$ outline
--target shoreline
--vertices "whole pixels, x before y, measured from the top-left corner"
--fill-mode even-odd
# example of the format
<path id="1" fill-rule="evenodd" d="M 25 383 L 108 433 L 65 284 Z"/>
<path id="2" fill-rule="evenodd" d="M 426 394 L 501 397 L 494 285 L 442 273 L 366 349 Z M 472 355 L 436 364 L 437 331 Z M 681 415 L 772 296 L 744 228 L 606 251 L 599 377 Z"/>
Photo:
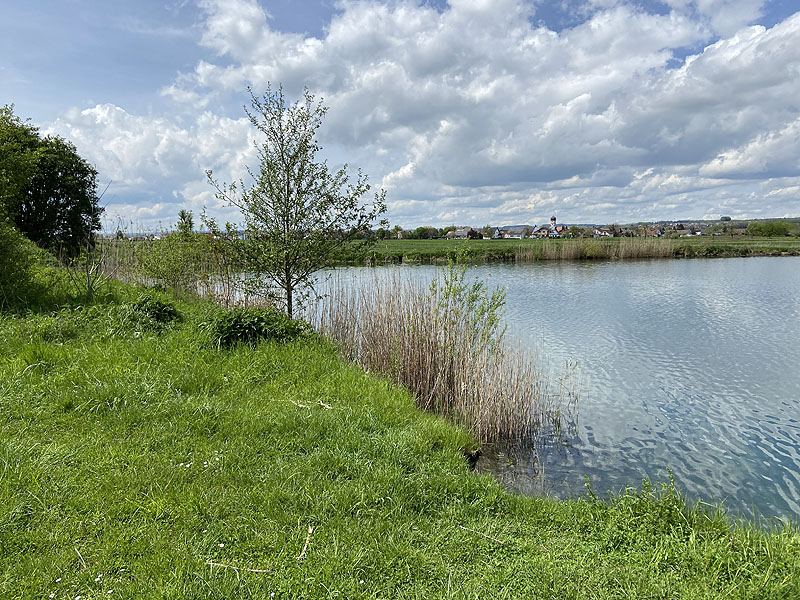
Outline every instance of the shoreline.
<path id="1" fill-rule="evenodd" d="M 581 239 L 548 240 L 381 240 L 367 250 L 344 250 L 335 258 L 334 265 L 422 264 L 440 264 L 454 260 L 458 262 L 485 263 L 519 262 L 524 263 L 557 260 L 622 260 L 656 258 L 676 259 L 691 258 L 719 258 L 785 256 L 800 256 L 800 238 L 753 238 L 725 240 L 703 239 L 619 238 L 603 240 Z"/>
<path id="2" fill-rule="evenodd" d="M 140 288 L 115 283 L 100 302 L 47 312 L 0 315 L 0 380 L 6 382 L 0 401 L 0 438 L 5 444 L 0 541 L 9 560 L 0 567 L 0 593 L 14 597 L 97 597 L 101 595 L 185 597 L 318 598 L 441 597 L 452 587 L 467 597 L 618 597 L 621 592 L 637 597 L 665 596 L 704 598 L 792 597 L 800 588 L 800 540 L 796 524 L 741 522 L 717 506 L 689 505 L 671 482 L 643 484 L 606 499 L 589 493 L 567 501 L 507 493 L 495 477 L 471 473 L 464 454 L 475 450 L 477 440 L 464 429 L 419 409 L 408 390 L 345 360 L 333 343 L 317 336 L 222 349 L 214 344 L 207 325 L 225 311 L 207 302 L 162 300 L 153 313 L 137 296 Z"/>

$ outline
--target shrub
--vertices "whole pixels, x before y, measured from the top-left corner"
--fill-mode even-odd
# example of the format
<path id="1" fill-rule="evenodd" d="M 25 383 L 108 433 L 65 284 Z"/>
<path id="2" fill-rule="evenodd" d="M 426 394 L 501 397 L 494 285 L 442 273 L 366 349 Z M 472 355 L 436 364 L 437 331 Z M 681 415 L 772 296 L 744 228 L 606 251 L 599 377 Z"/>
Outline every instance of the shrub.
<path id="1" fill-rule="evenodd" d="M 272 308 L 238 308 L 222 312 L 208 324 L 215 345 L 228 348 L 241 343 L 253 346 L 264 340 L 289 341 L 304 335 L 310 331 L 308 324 L 302 321 L 291 319 L 281 312 Z"/>
<path id="2" fill-rule="evenodd" d="M 45 253 L 26 238 L 15 228 L 0 218 L 0 310 L 24 308 L 39 304 L 40 296 L 44 294 L 46 290 L 37 280 L 36 273 L 44 259 Z"/>
<path id="3" fill-rule="evenodd" d="M 186 292 L 193 294 L 197 292 L 197 284 L 205 270 L 202 263 L 208 249 L 206 239 L 199 234 L 189 233 L 170 233 L 157 240 L 152 240 L 138 243 L 136 268 L 149 284 L 158 284 L 179 293 Z"/>
<path id="4" fill-rule="evenodd" d="M 157 294 L 153 293 L 142 293 L 130 305 L 131 311 L 136 315 L 146 320 L 150 320 L 159 325 L 166 325 L 174 321 L 182 319 L 180 313 L 172 302 Z"/>

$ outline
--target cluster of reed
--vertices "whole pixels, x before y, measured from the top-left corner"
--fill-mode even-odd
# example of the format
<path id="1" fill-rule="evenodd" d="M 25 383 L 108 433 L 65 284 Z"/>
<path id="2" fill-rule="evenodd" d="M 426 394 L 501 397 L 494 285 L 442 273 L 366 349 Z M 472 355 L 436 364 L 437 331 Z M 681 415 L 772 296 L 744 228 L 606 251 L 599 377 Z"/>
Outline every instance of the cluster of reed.
<path id="1" fill-rule="evenodd" d="M 197 295 L 209 298 L 226 307 L 241 305 L 246 306 L 263 303 L 263 286 L 257 277 L 248 276 L 247 264 L 233 248 L 221 241 L 210 237 L 195 234 L 183 237 L 174 235 L 157 240 L 146 240 L 104 239 L 98 241 L 94 258 L 107 276 L 129 283 L 143 283 L 149 285 L 158 285 L 180 295 Z"/>
<path id="2" fill-rule="evenodd" d="M 676 245 L 673 240 L 662 238 L 634 238 L 624 237 L 612 239 L 600 239 L 582 238 L 567 240 L 547 240 L 519 246 L 515 256 L 515 261 L 522 262 L 540 260 L 612 259 L 665 258 L 674 256 Z"/>
<path id="3" fill-rule="evenodd" d="M 358 285 L 333 284 L 329 292 L 315 307 L 309 317 L 318 330 L 336 342 L 344 355 L 369 371 L 380 373 L 413 392 L 420 407 L 444 416 L 471 430 L 479 441 L 510 440 L 530 440 L 543 433 L 562 432 L 575 406 L 576 390 L 574 374 L 555 379 L 534 354 L 507 344 L 502 318 L 503 292 L 489 293 L 482 284 L 465 282 L 463 269 L 452 266 L 428 287 L 396 273 L 385 274 L 375 273 L 369 281 Z"/>

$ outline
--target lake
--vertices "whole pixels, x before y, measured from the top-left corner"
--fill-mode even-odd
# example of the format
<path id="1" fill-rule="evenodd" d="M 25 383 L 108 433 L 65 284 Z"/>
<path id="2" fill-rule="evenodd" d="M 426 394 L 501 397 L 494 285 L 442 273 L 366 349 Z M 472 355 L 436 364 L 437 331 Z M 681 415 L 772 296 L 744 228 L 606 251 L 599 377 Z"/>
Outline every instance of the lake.
<path id="1" fill-rule="evenodd" d="M 800 519 L 800 257 L 627 261 L 617 262 L 546 262 L 530 264 L 494 264 L 471 267 L 468 275 L 507 289 L 506 317 L 509 335 L 545 355 L 556 373 L 569 361 L 578 362 L 580 398 L 575 425 L 563 444 L 545 444 L 532 449 L 489 447 L 477 467 L 493 472 L 508 487 L 519 492 L 567 497 L 584 494 L 587 476 L 596 494 L 641 485 L 642 478 L 666 482 L 670 468 L 678 485 L 692 501 L 722 502 L 731 514 Z M 431 266 L 378 267 L 402 270 L 414 278 L 431 279 L 438 268 Z M 365 268 L 336 269 L 338 277 L 361 279 Z"/>

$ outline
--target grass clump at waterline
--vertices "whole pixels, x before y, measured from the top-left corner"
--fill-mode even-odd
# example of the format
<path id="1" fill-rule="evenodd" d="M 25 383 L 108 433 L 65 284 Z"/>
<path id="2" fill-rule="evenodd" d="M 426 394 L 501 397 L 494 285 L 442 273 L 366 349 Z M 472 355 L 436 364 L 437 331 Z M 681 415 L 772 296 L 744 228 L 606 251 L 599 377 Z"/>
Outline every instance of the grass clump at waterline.
<path id="1" fill-rule="evenodd" d="M 482 442 L 504 440 L 530 440 L 536 436 L 559 436 L 569 424 L 575 410 L 577 381 L 572 371 L 555 378 L 535 354 L 509 345 L 503 322 L 505 291 L 500 289 L 490 292 L 483 282 L 467 280 L 465 265 L 451 263 L 427 287 L 409 276 L 377 272 L 359 285 L 335 283 L 309 317 L 316 328 L 336 343 L 343 354 L 369 371 L 385 375 L 414 394 L 420 408 L 442 415 L 467 428 Z"/>
<path id="2" fill-rule="evenodd" d="M 470 434 L 418 409 L 408 392 L 345 361 L 329 343 L 315 336 L 219 349 L 201 324 L 214 320 L 220 310 L 205 304 L 176 304 L 182 317 L 157 328 L 131 316 L 130 303 L 112 303 L 51 313 L 0 317 L 0 598 L 191 598 L 429 598 L 545 597 L 568 598 L 795 598 L 800 592 L 800 536 L 788 525 L 771 532 L 730 524 L 721 516 L 687 508 L 673 488 L 642 488 L 603 502 L 591 496 L 564 502 L 506 494 L 494 479 L 469 473 L 462 453 L 476 446 Z"/>

